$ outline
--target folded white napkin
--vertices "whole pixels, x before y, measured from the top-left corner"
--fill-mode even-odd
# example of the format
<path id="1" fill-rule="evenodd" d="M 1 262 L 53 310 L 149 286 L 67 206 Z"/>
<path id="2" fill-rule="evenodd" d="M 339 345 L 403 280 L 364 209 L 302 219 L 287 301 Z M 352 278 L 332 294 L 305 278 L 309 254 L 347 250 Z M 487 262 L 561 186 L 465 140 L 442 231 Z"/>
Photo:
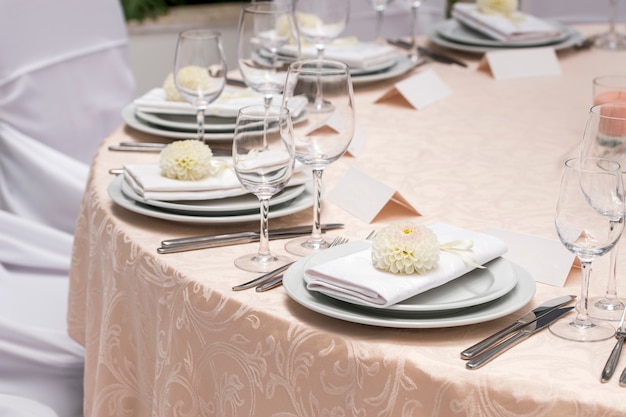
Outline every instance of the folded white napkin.
<path id="1" fill-rule="evenodd" d="M 400 275 L 378 270 L 372 264 L 370 246 L 365 250 L 309 267 L 305 271 L 304 278 L 307 283 L 307 289 L 320 292 L 331 297 L 366 306 L 385 308 L 436 287 L 440 286 L 475 269 L 473 265 L 466 264 L 460 257 L 452 253 L 442 251 L 437 268 L 424 274 Z M 471 240 L 473 244 L 473 256 L 477 264 L 482 265 L 504 254 L 507 249 L 506 244 L 496 237 L 438 222 L 428 226 L 437 236 L 441 245 L 458 240 Z"/>
<path id="2" fill-rule="evenodd" d="M 158 163 L 151 164 L 128 164 L 124 166 L 124 176 L 125 180 L 137 194 L 145 199 L 163 201 L 207 200 L 231 197 L 249 193 L 240 183 L 231 165 L 223 170 L 217 175 L 209 176 L 197 181 L 185 181 L 168 178 L 161 175 Z M 302 169 L 303 165 L 296 163 L 296 170 L 287 186 L 303 184 L 310 180 L 310 176 Z M 230 158 L 216 158 L 227 162 L 231 162 Z"/>
<path id="3" fill-rule="evenodd" d="M 486 14 L 479 11 L 476 4 L 466 3 L 455 3 L 452 13 L 454 18 L 472 28 L 500 41 L 516 41 L 539 40 L 546 40 L 555 39 L 561 36 L 561 32 L 556 28 L 545 21 L 533 16 L 521 12 L 517 12 L 518 19 L 511 19 L 499 14 Z"/>
<path id="4" fill-rule="evenodd" d="M 365 69 L 377 66 L 395 60 L 399 56 L 397 50 L 389 45 L 380 45 L 371 43 L 357 42 L 352 43 L 348 42 L 341 42 L 333 43 L 327 46 L 324 52 L 324 58 L 342 62 L 355 69 Z M 315 47 L 309 44 L 301 46 L 301 52 L 302 58 L 314 58 L 318 55 Z M 287 55 L 293 55 L 296 47 L 292 45 L 286 45 L 281 52 Z"/>

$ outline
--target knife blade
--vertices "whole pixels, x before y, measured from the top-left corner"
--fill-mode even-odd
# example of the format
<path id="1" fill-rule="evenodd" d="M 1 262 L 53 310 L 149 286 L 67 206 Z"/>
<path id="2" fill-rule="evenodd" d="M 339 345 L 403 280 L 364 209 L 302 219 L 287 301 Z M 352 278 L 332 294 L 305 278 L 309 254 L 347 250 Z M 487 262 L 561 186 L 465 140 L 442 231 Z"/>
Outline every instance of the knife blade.
<path id="1" fill-rule="evenodd" d="M 576 296 L 570 295 L 566 295 L 549 300 L 520 317 L 517 321 L 461 352 L 461 359 L 470 359 L 474 357 L 484 350 L 502 340 L 508 335 L 534 322 L 541 317 L 558 308 L 574 300 Z"/>
<path id="2" fill-rule="evenodd" d="M 504 352 L 534 334 L 540 331 L 569 312 L 575 307 L 572 306 L 555 309 L 551 311 L 539 318 L 530 325 L 523 328 L 517 333 L 499 344 L 485 351 L 467 362 L 466 363 L 466 368 L 473 370 L 479 368 Z"/>
<path id="3" fill-rule="evenodd" d="M 160 246 L 165 247 L 181 245 L 202 244 L 202 243 L 239 238 L 260 238 L 259 232 L 247 231 L 214 235 L 206 235 L 180 238 L 168 239 L 162 241 Z M 270 230 L 269 235 L 270 239 L 275 238 L 280 235 L 311 232 L 312 229 L 312 225 L 304 225 Z M 344 227 L 344 223 L 328 223 L 321 226 L 322 231 L 330 230 Z"/>
<path id="4" fill-rule="evenodd" d="M 184 244 L 177 245 L 157 248 L 157 253 L 161 254 L 165 254 L 204 249 L 249 243 L 256 242 L 260 240 L 258 236 L 255 237 L 251 236 L 246 236 L 244 237 L 240 237 L 228 238 L 200 243 Z M 272 239 L 289 239 L 308 235 L 312 232 L 310 230 L 305 232 L 275 235 Z"/>

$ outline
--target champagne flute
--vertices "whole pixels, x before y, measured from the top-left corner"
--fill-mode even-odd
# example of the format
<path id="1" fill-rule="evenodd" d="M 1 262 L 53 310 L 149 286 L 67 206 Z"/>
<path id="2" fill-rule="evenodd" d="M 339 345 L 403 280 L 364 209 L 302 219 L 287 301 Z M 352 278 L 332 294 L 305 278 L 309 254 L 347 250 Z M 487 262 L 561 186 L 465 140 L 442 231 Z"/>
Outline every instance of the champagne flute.
<path id="1" fill-rule="evenodd" d="M 589 111 L 581 148 L 581 157 L 600 157 L 615 160 L 622 165 L 622 174 L 626 174 L 624 167 L 626 163 L 626 103 L 609 103 L 594 105 Z M 617 292 L 617 270 L 618 244 L 610 251 L 610 262 L 609 275 L 605 294 L 601 297 L 595 297 L 590 300 L 589 313 L 592 317 L 607 320 L 619 320 L 626 305 L 626 300 L 619 298 Z M 604 97 L 607 93 L 600 93 L 597 97 Z"/>
<path id="2" fill-rule="evenodd" d="M 297 60 L 299 56 L 299 35 L 295 21 L 292 7 L 285 2 L 258 2 L 242 7 L 238 29 L 238 67 L 246 85 L 264 95 L 264 101 L 266 108 L 271 105 L 273 97 L 282 92 L 289 64 L 279 57 L 279 51 L 288 44 L 296 45 L 294 53 Z"/>
<path id="3" fill-rule="evenodd" d="M 197 140 L 204 141 L 204 134 L 205 110 L 209 104 L 216 100 L 222 92 L 226 83 L 226 62 L 223 51 L 220 32 L 198 29 L 185 31 L 180 33 L 177 40 L 174 63 L 174 83 L 179 95 L 196 108 L 197 132 Z"/>
<path id="4" fill-rule="evenodd" d="M 298 25 L 302 38 L 316 47 L 318 59 L 323 59 L 325 48 L 344 31 L 348 21 L 349 15 L 349 0 L 296 0 L 295 7 L 295 12 Z"/>
<path id="5" fill-rule="evenodd" d="M 386 8 L 388 4 L 389 4 L 394 0 L 368 0 L 374 9 L 376 13 L 376 35 L 375 42 L 379 44 L 385 44 L 385 41 L 382 36 L 382 26 L 384 17 L 384 13 Z"/>
<path id="6" fill-rule="evenodd" d="M 597 36 L 594 41 L 594 46 L 598 48 L 609 50 L 626 50 L 626 35 L 621 33 L 617 32 L 616 28 L 617 14 L 617 0 L 609 0 L 610 4 L 609 29 L 608 31 Z"/>
<path id="7" fill-rule="evenodd" d="M 326 166 L 340 158 L 346 151 L 354 135 L 355 116 L 353 100 L 353 89 L 348 65 L 336 61 L 312 59 L 294 62 L 290 65 L 283 97 L 283 107 L 289 106 L 291 102 L 301 100 L 305 97 L 307 102 L 306 108 L 307 116 L 306 120 L 294 126 L 296 160 L 312 168 L 314 185 L 313 227 L 311 236 L 289 241 L 286 245 L 287 252 L 298 255 L 307 255 L 329 247 L 330 242 L 322 237 L 320 225 L 321 206 L 322 175 Z"/>
<path id="8" fill-rule="evenodd" d="M 269 248 L 268 227 L 269 205 L 270 198 L 284 188 L 291 178 L 294 170 L 294 140 L 291 117 L 288 109 L 275 106 L 254 105 L 241 108 L 238 113 L 233 142 L 233 164 L 236 175 L 243 186 L 249 191 L 257 196 L 260 202 L 261 221 L 260 226 L 260 244 L 257 253 L 244 255 L 235 260 L 235 265 L 241 269 L 253 272 L 269 272 L 292 261 L 287 256 L 277 256 L 272 254 Z"/>
<path id="9" fill-rule="evenodd" d="M 576 255 L 580 261 L 583 277 L 581 288 L 581 297 L 577 305 L 577 314 L 573 322 L 559 321 L 550 326 L 550 330 L 556 335 L 569 340 L 586 342 L 610 339 L 616 331 L 609 323 L 591 320 L 588 310 L 588 290 L 592 261 L 608 252 L 616 245 L 624 229 L 624 200 L 621 167 L 619 163 L 613 160 L 597 158 L 574 158 L 566 161 L 562 175 L 556 209 L 555 224 L 558 236 L 565 247 Z"/>

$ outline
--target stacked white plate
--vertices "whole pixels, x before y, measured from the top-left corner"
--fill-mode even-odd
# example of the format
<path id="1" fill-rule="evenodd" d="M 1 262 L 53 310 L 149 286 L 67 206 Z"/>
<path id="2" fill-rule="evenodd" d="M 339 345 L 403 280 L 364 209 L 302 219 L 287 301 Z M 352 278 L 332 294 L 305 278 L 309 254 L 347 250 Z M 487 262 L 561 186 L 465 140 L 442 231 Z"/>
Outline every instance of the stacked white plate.
<path id="1" fill-rule="evenodd" d="M 307 289 L 305 279 L 305 271 L 311 266 L 343 257 L 366 248 L 370 242 L 354 242 L 332 248 L 297 262 L 284 274 L 283 283 L 286 291 L 291 298 L 303 306 L 324 315 L 347 321 L 375 326 L 405 328 L 436 328 L 460 326 L 492 320 L 514 312 L 525 306 L 533 298 L 535 291 L 535 280 L 522 268 L 503 257 L 499 257 L 485 265 L 486 269 L 477 269 L 443 285 L 386 308 L 369 307 L 344 301 Z"/>
<path id="2" fill-rule="evenodd" d="M 438 45 L 451 49 L 475 53 L 482 53 L 494 50 L 499 50 L 509 48 L 552 47 L 556 50 L 569 48 L 583 41 L 582 35 L 576 30 L 572 28 L 561 24 L 557 22 L 548 22 L 561 33 L 559 36 L 549 39 L 520 40 L 514 41 L 503 41 L 492 38 L 482 33 L 467 26 L 455 19 L 450 19 L 437 23 L 429 33 L 429 37 L 432 42 Z"/>

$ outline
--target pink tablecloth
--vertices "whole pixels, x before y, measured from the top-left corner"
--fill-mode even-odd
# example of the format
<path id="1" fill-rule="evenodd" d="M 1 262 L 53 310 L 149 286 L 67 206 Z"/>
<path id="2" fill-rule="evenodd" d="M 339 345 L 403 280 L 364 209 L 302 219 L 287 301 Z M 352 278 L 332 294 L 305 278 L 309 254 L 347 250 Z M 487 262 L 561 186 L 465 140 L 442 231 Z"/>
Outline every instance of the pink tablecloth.
<path id="1" fill-rule="evenodd" d="M 161 239 L 220 231 L 254 229 L 259 225 L 199 226 L 148 218 L 116 206 L 106 192 L 113 177 L 107 171 L 125 163 L 155 161 L 156 155 L 109 152 L 106 147 L 122 140 L 156 140 L 123 127 L 106 140 L 96 158 L 79 219 L 72 268 L 69 320 L 72 337 L 86 347 L 85 416 L 114 416 L 508 416 L 623 416 L 626 412 L 624 392 L 616 379 L 601 385 L 599 375 L 615 341 L 584 344 L 561 340 L 546 331 L 538 334 L 477 371 L 466 370 L 459 354 L 463 349 L 514 320 L 519 314 L 551 297 L 579 291 L 579 271 L 574 269 L 564 289 L 539 283 L 533 300 L 514 314 L 485 323 L 442 329 L 404 329 L 375 327 L 338 320 L 310 311 L 290 299 L 281 287 L 265 293 L 231 291 L 232 286 L 255 276 L 233 267 L 234 257 L 256 249 L 255 244 L 167 255 L 156 254 Z M 358 167 L 394 187 L 421 213 L 420 221 L 438 220 L 476 230 L 491 226 L 556 239 L 553 223 L 554 207 L 562 161 L 576 153 L 591 100 L 591 80 L 596 75 L 625 72 L 626 53 L 591 50 L 559 52 L 562 76 L 498 81 L 478 69 L 476 56 L 459 55 L 471 63 L 470 69 L 439 64 L 427 64 L 453 89 L 453 95 L 418 112 L 401 101 L 373 102 L 394 85 L 392 81 L 356 89 L 357 121 L 369 137 L 364 152 L 356 157 L 346 156 L 328 168 L 324 180 L 330 190 L 350 166 Z M 388 222 L 388 217 L 367 225 L 327 201 L 323 208 L 323 220 L 345 222 L 343 234 L 357 241 Z M 309 210 L 269 222 L 272 227 L 309 223 L 312 214 Z M 598 261 L 592 292 L 602 292 L 607 264 Z M 273 241 L 272 250 L 283 253 L 282 242 Z M 622 271 L 619 291 L 626 292 Z"/>

